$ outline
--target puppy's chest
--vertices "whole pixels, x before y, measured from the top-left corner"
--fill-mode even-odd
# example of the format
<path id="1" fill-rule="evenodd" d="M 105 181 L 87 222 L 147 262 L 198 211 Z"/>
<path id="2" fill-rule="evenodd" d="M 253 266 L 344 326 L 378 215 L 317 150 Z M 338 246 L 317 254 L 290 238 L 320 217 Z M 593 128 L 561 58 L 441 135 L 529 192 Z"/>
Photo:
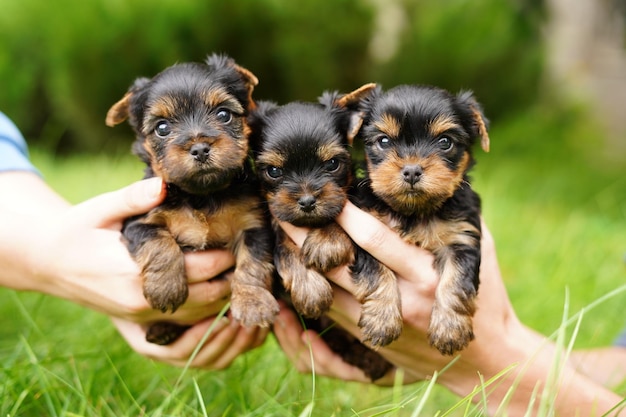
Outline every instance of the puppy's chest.
<path id="1" fill-rule="evenodd" d="M 222 204 L 218 207 L 209 209 L 205 208 L 195 208 L 185 205 L 175 210 L 167 210 L 162 213 L 166 227 L 181 247 L 185 249 L 198 250 L 213 248 L 230 248 L 241 235 L 243 231 L 255 228 L 262 227 L 261 215 L 257 207 L 256 201 L 250 200 L 229 202 Z"/>
<path id="2" fill-rule="evenodd" d="M 375 216 L 392 228 L 406 241 L 421 247 L 430 251 L 435 251 L 443 247 L 453 245 L 466 245 L 473 246 L 475 243 L 475 237 L 480 235 L 480 231 L 468 221 L 463 219 L 455 220 L 444 220 L 434 217 L 417 221 L 410 221 L 393 216 L 389 214 L 375 213 Z"/>

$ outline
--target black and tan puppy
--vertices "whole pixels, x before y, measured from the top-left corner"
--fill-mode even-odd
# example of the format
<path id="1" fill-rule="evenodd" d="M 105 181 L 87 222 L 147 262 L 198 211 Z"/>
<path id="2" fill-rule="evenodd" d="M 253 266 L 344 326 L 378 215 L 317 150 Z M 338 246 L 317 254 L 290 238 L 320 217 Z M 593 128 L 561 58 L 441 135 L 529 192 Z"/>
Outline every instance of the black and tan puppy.
<path id="1" fill-rule="evenodd" d="M 278 305 L 271 292 L 274 269 L 272 259 L 272 234 L 265 216 L 265 210 L 249 160 L 249 150 L 247 117 L 254 104 L 251 94 L 258 81 L 251 72 L 239 66 L 229 57 L 212 54 L 205 63 L 185 63 L 171 66 L 151 79 L 138 78 L 124 97 L 108 111 L 106 125 L 113 126 L 127 119 L 137 135 L 132 149 L 147 166 L 144 177 L 160 176 L 167 185 L 167 196 L 162 204 L 145 215 L 132 218 L 125 223 L 123 231 L 130 253 L 140 266 L 144 280 L 144 294 L 151 306 L 162 311 L 175 310 L 187 300 L 188 292 L 183 252 L 213 248 L 229 248 L 236 256 L 236 266 L 231 278 L 231 316 L 246 326 L 269 326 L 278 312 Z M 178 336 L 176 326 L 155 326 L 147 333 L 148 340 L 161 344 L 169 343 Z"/>
<path id="2" fill-rule="evenodd" d="M 399 294 L 393 273 L 355 245 L 347 235 L 334 221 L 346 202 L 352 182 L 350 143 L 362 120 L 353 108 L 376 86 L 372 83 L 346 95 L 327 93 L 320 100 L 321 104 L 296 102 L 280 106 L 264 102 L 251 114 L 250 123 L 253 132 L 251 139 L 258 174 L 262 180 L 264 191 L 273 220 L 273 228 L 276 235 L 275 264 L 278 272 L 296 310 L 306 317 L 319 317 L 329 309 L 333 299 L 332 288 L 323 274 L 340 265 L 350 265 L 354 281 L 359 291 L 358 298 L 363 305 L 359 324 L 364 342 L 375 347 L 383 346 L 398 338 L 402 327 Z M 287 222 L 296 226 L 312 228 L 300 249 L 287 237 L 277 222 Z"/>
<path id="3" fill-rule="evenodd" d="M 490 147 L 486 120 L 479 105 L 469 91 L 454 95 L 435 87 L 403 85 L 384 92 L 378 87 L 362 104 L 364 119 L 359 135 L 364 145 L 367 169 L 366 177 L 357 188 L 356 203 L 390 225 L 407 241 L 432 251 L 435 256 L 435 267 L 440 276 L 429 328 L 430 343 L 444 354 L 451 354 L 466 347 L 473 338 L 472 317 L 475 311 L 475 299 L 479 284 L 481 226 L 479 197 L 471 188 L 467 173 L 473 164 L 472 145 L 479 138 L 485 152 Z"/>

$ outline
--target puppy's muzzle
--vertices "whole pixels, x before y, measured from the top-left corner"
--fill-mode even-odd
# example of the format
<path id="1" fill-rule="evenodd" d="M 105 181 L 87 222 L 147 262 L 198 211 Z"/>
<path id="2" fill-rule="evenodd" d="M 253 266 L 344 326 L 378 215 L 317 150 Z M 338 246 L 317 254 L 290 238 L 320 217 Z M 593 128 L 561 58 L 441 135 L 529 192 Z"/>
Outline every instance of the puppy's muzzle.
<path id="1" fill-rule="evenodd" d="M 412 186 L 419 182 L 423 173 L 423 168 L 419 165 L 407 165 L 403 167 L 401 174 L 405 182 L 406 182 Z"/>
<path id="2" fill-rule="evenodd" d="M 316 197 L 310 194 L 306 194 L 304 195 L 298 199 L 298 204 L 300 209 L 305 212 L 308 213 L 312 212 L 315 208 L 316 203 L 317 201 Z"/>
<path id="3" fill-rule="evenodd" d="M 207 161 L 209 157 L 210 152 L 210 148 L 209 144 L 205 143 L 196 143 L 190 148 L 189 153 L 193 158 L 195 160 L 199 162 L 199 163 L 203 163 Z"/>

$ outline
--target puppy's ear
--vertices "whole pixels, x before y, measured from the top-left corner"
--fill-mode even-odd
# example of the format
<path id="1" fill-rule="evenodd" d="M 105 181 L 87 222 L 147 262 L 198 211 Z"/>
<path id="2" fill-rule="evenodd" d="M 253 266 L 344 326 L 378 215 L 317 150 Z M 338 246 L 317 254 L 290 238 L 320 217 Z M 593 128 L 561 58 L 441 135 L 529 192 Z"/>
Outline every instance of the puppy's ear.
<path id="1" fill-rule="evenodd" d="M 474 132 L 473 132 L 476 137 L 480 137 L 481 141 L 481 147 L 485 152 L 489 152 L 490 146 L 490 141 L 488 131 L 489 120 L 484 115 L 481 105 L 476 100 L 472 92 L 470 91 L 462 91 L 457 96 L 458 101 L 468 108 L 473 119 Z"/>
<path id="2" fill-rule="evenodd" d="M 255 154 L 261 150 L 261 139 L 264 129 L 267 125 L 268 117 L 271 112 L 279 106 L 275 103 L 270 101 L 259 101 L 254 110 L 250 112 L 247 118 L 247 123 L 251 130 L 248 140 L 251 148 Z"/>
<path id="3" fill-rule="evenodd" d="M 233 70 L 243 83 L 246 90 L 247 110 L 251 111 L 257 106 L 252 98 L 253 89 L 258 85 L 258 78 L 249 70 L 237 64 L 235 60 L 224 54 L 217 54 L 215 53 L 208 56 L 205 63 L 215 71 L 225 70 L 223 69 Z"/>
<path id="4" fill-rule="evenodd" d="M 252 97 L 252 92 L 253 94 L 254 89 L 258 84 L 258 78 L 249 70 L 237 64 L 233 64 L 233 68 L 240 74 L 246 86 L 248 93 L 248 100 L 249 106 L 248 110 L 251 111 L 256 108 L 256 104 Z"/>
<path id="5" fill-rule="evenodd" d="M 337 97 L 334 101 L 333 105 L 342 108 L 351 110 L 350 117 L 347 129 L 347 138 L 350 145 L 352 144 L 363 123 L 364 117 L 364 112 L 361 108 L 361 104 L 365 100 L 377 89 L 377 85 L 374 83 L 368 83 L 349 93 Z"/>
<path id="6" fill-rule="evenodd" d="M 349 108 L 358 107 L 362 100 L 366 98 L 377 88 L 377 84 L 373 83 L 368 83 L 349 93 L 343 95 L 338 98 L 335 102 L 336 105 L 343 108 Z"/>
<path id="7" fill-rule="evenodd" d="M 138 78 L 129 89 L 125 95 L 108 110 L 105 122 L 107 126 L 112 127 L 126 120 L 130 114 L 130 104 L 132 97 L 150 81 L 148 78 Z"/>

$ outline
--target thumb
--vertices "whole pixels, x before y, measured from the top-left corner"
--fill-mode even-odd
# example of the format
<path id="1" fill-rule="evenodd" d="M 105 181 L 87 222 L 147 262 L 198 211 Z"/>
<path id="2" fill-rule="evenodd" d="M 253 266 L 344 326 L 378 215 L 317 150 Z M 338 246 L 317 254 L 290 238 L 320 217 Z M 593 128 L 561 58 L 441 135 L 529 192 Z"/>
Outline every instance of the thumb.
<path id="1" fill-rule="evenodd" d="M 136 182 L 118 190 L 99 195 L 75 206 L 72 210 L 72 215 L 75 221 L 88 225 L 98 227 L 108 227 L 120 223 L 125 219 L 132 216 L 145 213 L 160 204 L 165 196 L 165 185 L 161 178 L 155 177 L 148 179 Z"/>

